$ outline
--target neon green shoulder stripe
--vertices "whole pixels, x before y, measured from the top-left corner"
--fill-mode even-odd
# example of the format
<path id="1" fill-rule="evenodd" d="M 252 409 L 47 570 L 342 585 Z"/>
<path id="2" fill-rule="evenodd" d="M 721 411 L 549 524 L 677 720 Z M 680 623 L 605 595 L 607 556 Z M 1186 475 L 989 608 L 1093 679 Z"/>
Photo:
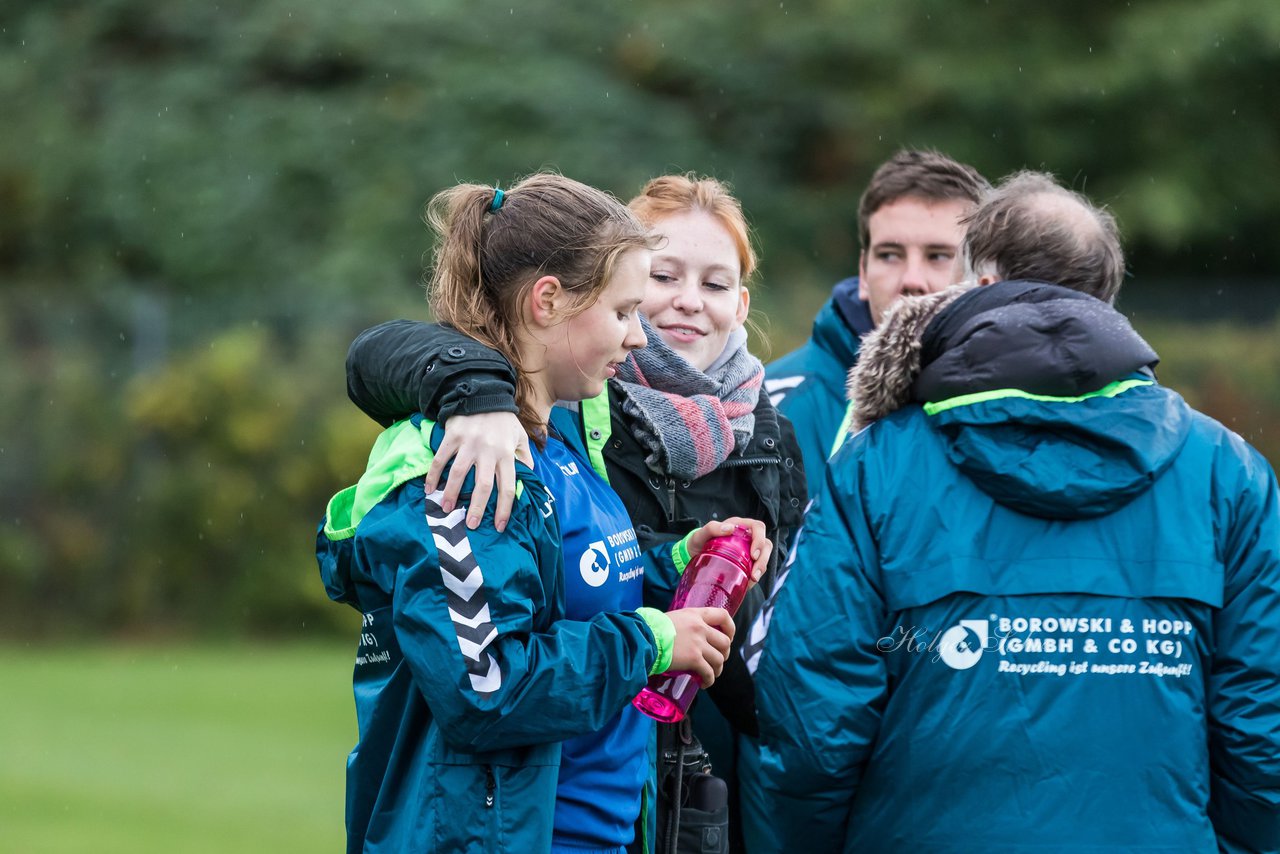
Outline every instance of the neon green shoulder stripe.
<path id="1" fill-rule="evenodd" d="M 325 534 L 331 541 L 352 537 L 364 515 L 381 501 L 392 491 L 409 480 L 425 474 L 430 467 L 434 455 L 429 445 L 429 439 L 434 423 L 424 419 L 419 430 L 408 418 L 396 423 L 380 434 L 371 451 L 366 471 L 357 484 L 340 492 L 331 499 L 327 511 Z"/>
<path id="2" fill-rule="evenodd" d="M 854 405 L 851 400 L 847 405 L 843 418 L 838 429 L 832 446 L 828 455 L 828 459 L 835 454 L 843 444 L 848 435 L 849 428 L 852 422 L 854 413 Z"/>
<path id="3" fill-rule="evenodd" d="M 611 436 L 611 419 L 609 407 L 609 393 L 607 382 L 603 392 L 594 398 L 581 401 L 580 408 L 584 430 L 584 439 L 590 464 L 607 484 L 609 480 L 602 451 Z"/>
<path id="4" fill-rule="evenodd" d="M 370 453 L 366 471 L 357 484 L 341 491 L 330 500 L 326 513 L 325 535 L 332 541 L 351 537 L 365 515 L 391 492 L 409 480 L 426 474 L 435 458 L 429 444 L 434 422 L 424 419 L 417 428 L 410 419 L 406 419 L 392 425 L 379 435 Z M 516 480 L 516 500 L 520 499 L 524 491 L 524 483 Z"/>
<path id="5" fill-rule="evenodd" d="M 1137 387 L 1154 385 L 1153 381 L 1136 379 L 1113 382 L 1094 392 L 1072 397 L 1061 397 L 1035 394 L 1017 389 L 1002 389 L 963 395 L 937 402 L 926 403 L 923 408 L 927 415 L 932 416 L 951 409 L 1008 398 L 1018 398 L 1043 402 L 1078 403 L 1095 398 L 1111 398 Z"/>

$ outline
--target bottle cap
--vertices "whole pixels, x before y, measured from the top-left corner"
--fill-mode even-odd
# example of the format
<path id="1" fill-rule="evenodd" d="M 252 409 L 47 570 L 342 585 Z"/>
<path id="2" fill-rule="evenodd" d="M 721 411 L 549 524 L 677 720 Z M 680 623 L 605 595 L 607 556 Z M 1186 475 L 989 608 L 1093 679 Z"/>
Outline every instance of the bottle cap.
<path id="1" fill-rule="evenodd" d="M 734 530 L 729 534 L 713 538 L 707 542 L 704 552 L 712 552 L 739 563 L 748 569 L 751 565 L 751 545 L 752 539 L 750 529 L 743 526 L 735 526 Z"/>

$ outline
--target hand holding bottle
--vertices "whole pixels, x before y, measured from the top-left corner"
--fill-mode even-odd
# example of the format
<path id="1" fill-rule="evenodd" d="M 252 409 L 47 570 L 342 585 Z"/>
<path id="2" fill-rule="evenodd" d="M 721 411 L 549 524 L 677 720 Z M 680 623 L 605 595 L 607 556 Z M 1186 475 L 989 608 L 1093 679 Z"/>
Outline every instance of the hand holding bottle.
<path id="1" fill-rule="evenodd" d="M 752 564 L 748 588 L 755 586 L 766 571 L 773 546 L 767 535 L 764 523 L 758 520 L 739 517 L 731 517 L 727 519 L 710 522 L 693 532 L 688 539 L 686 545 L 692 558 L 696 558 L 706 547 L 707 543 L 715 538 L 733 534 L 735 528 L 746 528 L 751 535 L 750 556 Z"/>
<path id="2" fill-rule="evenodd" d="M 669 669 L 693 674 L 704 687 L 709 686 L 720 673 L 728 655 L 735 628 L 731 615 L 725 609 L 717 607 L 692 607 L 667 612 L 677 632 Z"/>
<path id="3" fill-rule="evenodd" d="M 691 536 L 686 544 L 694 558 L 689 563 L 677 589 L 668 616 L 687 625 L 690 636 L 682 640 L 678 627 L 672 666 L 667 672 L 651 677 L 647 685 L 633 701 L 634 705 L 649 716 L 666 723 L 682 720 L 698 688 L 708 686 L 722 667 L 734 629 L 731 619 L 750 586 L 758 580 L 766 565 L 771 547 L 764 535 L 763 524 L 749 520 L 730 520 L 706 525 Z M 707 630 L 700 621 L 717 611 L 724 615 L 725 628 L 722 644 L 714 644 L 699 632 Z M 689 658 L 677 659 L 676 653 L 690 653 Z M 690 621 L 689 611 L 696 612 L 698 620 Z M 745 525 L 734 525 L 733 521 L 744 521 Z"/>

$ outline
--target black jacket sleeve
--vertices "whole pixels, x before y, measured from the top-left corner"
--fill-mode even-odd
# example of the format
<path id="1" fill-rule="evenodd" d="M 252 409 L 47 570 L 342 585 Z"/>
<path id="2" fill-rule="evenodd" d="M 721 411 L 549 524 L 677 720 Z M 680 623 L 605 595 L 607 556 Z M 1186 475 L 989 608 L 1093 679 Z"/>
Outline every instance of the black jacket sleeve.
<path id="1" fill-rule="evenodd" d="M 515 372 L 502 355 L 446 325 L 396 319 L 365 330 L 351 343 L 346 362 L 348 395 L 358 408 L 385 427 L 417 411 L 440 423 L 457 414 L 465 415 L 501 411 L 516 413 Z"/>

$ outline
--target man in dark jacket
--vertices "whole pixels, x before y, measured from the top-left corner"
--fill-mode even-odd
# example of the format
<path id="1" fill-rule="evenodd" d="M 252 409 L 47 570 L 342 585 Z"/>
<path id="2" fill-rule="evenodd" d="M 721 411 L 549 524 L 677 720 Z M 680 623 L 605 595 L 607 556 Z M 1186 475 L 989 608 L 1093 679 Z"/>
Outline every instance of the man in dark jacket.
<path id="1" fill-rule="evenodd" d="M 777 599 L 756 680 L 766 824 L 753 828 L 752 851 L 782 850 L 800 839 L 814 851 L 1280 851 L 1280 500 L 1271 466 L 1242 439 L 1153 381 L 1155 354 L 1111 305 L 1124 271 L 1112 217 L 1043 175 L 1024 173 L 1007 181 L 972 217 L 964 247 L 969 280 L 991 284 L 901 301 L 866 343 L 851 380 L 856 433 L 831 460 Z"/>
<path id="2" fill-rule="evenodd" d="M 856 361 L 860 341 L 900 296 L 935 292 L 953 284 L 953 266 L 964 231 L 959 220 L 972 211 L 989 184 L 976 170 L 934 151 L 903 150 L 877 168 L 860 201 L 858 215 L 861 250 L 857 276 L 840 281 L 816 317 L 811 338 L 804 345 L 767 366 L 765 386 L 778 410 L 793 422 L 799 440 L 812 495 L 821 483 L 822 472 L 845 414 L 844 377 Z"/>

